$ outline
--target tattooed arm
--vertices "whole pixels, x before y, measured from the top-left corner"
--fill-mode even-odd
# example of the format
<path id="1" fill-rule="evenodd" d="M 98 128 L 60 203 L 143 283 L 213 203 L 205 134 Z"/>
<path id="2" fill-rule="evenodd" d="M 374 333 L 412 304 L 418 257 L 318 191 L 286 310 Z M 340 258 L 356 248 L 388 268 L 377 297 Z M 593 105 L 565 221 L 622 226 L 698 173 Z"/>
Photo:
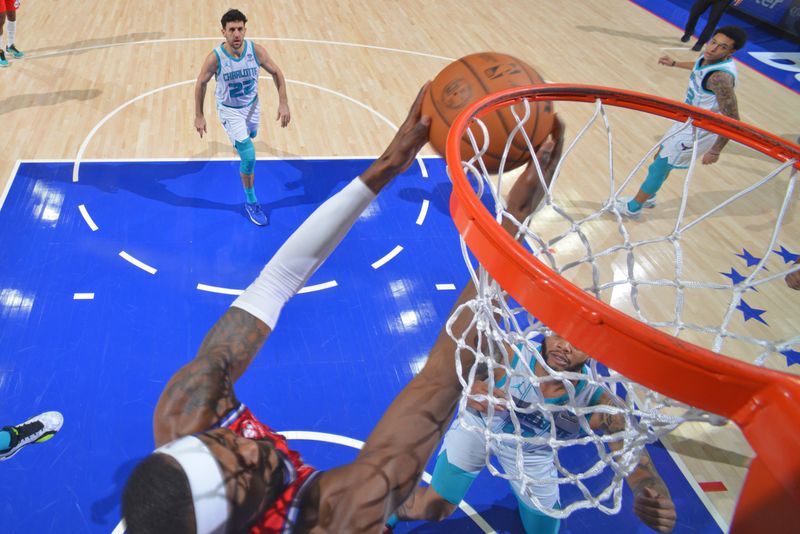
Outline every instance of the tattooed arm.
<path id="1" fill-rule="evenodd" d="M 719 112 L 724 115 L 739 120 L 738 106 L 734 88 L 734 78 L 730 73 L 722 71 L 715 71 L 709 75 L 706 81 L 707 88 L 713 92 L 716 96 L 719 107 Z M 702 164 L 712 164 L 718 161 L 720 153 L 730 139 L 720 136 L 708 152 L 703 155 Z"/>
<path id="2" fill-rule="evenodd" d="M 674 528 L 677 516 L 669 491 L 656 469 L 647 451 L 643 449 L 637 466 L 626 479 L 628 485 L 632 491 L 634 498 L 633 508 L 640 520 L 655 530 L 661 532 L 669 532 Z M 605 434 L 614 434 L 625 429 L 624 417 L 620 414 L 598 413 L 594 414 L 590 420 L 590 427 Z M 608 393 L 604 393 L 600 400 L 600 404 L 617 406 Z M 623 446 L 622 441 L 608 442 L 609 448 L 613 451 L 619 451 Z"/>
<path id="3" fill-rule="evenodd" d="M 183 436 L 206 430 L 218 422 L 224 415 L 237 406 L 233 385 L 249 366 L 271 331 L 267 325 L 247 312 L 232 306 L 217 322 L 206 336 L 195 358 L 175 373 L 162 392 L 154 414 L 154 434 L 157 447 Z"/>

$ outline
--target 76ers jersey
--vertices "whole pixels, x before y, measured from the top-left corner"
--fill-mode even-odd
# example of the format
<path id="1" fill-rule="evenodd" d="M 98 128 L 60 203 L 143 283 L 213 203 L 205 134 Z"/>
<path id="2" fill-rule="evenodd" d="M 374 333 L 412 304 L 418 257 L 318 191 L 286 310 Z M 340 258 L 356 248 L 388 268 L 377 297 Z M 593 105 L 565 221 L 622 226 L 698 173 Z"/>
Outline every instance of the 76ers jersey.
<path id="1" fill-rule="evenodd" d="M 216 90 L 215 94 L 218 105 L 234 108 L 242 108 L 251 104 L 257 97 L 259 64 L 252 42 L 245 40 L 242 55 L 238 58 L 231 56 L 224 48 L 224 43 L 213 49 L 218 61 L 218 67 L 215 74 L 216 84 Z"/>
<path id="2" fill-rule="evenodd" d="M 716 96 L 713 92 L 703 86 L 704 80 L 712 73 L 716 71 L 722 71 L 730 73 L 733 76 L 735 85 L 737 77 L 737 69 L 735 63 L 730 57 L 725 60 L 711 64 L 701 64 L 703 57 L 701 56 L 696 62 L 692 70 L 690 77 L 686 96 L 685 103 L 718 113 L 719 108 Z"/>
<path id="3" fill-rule="evenodd" d="M 318 473 L 313 467 L 305 465 L 297 452 L 290 450 L 284 437 L 278 434 L 255 418 L 253 414 L 244 404 L 241 404 L 218 423 L 218 427 L 228 428 L 241 437 L 257 440 L 270 440 L 283 459 L 285 467 L 285 485 L 284 489 L 263 515 L 249 530 L 249 534 L 288 534 L 292 532 L 298 520 L 301 502 L 305 491 Z"/>

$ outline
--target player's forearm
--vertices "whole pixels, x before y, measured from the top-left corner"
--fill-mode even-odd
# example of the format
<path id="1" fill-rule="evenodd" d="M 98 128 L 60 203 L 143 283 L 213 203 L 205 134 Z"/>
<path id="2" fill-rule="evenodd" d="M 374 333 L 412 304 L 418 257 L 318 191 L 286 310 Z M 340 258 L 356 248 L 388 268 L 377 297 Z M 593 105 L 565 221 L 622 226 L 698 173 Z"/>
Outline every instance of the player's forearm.
<path id="1" fill-rule="evenodd" d="M 693 61 L 676 61 L 673 66 L 673 67 L 691 70 L 693 69 L 695 62 Z"/>
<path id="2" fill-rule="evenodd" d="M 286 105 L 288 104 L 288 100 L 285 79 L 281 70 L 277 68 L 275 73 L 272 77 L 279 96 L 279 103 Z"/>
<path id="3" fill-rule="evenodd" d="M 643 449 L 637 466 L 626 479 L 628 485 L 635 495 L 642 487 L 648 487 L 655 490 L 664 497 L 668 497 L 670 494 L 664 482 L 656 470 L 651 458 L 646 450 Z M 611 446 L 612 450 L 618 450 L 623 445 L 616 441 L 617 447 Z"/>
<path id="4" fill-rule="evenodd" d="M 714 89 L 717 99 L 720 113 L 728 117 L 739 120 L 739 116 L 737 99 L 733 87 L 727 86 L 721 86 Z M 730 140 L 725 137 L 719 136 L 709 151 L 713 154 L 718 155 Z"/>
<path id="5" fill-rule="evenodd" d="M 207 82 L 203 82 L 198 80 L 195 86 L 195 117 L 204 117 L 204 112 L 203 110 L 204 106 L 204 101 L 207 88 Z"/>

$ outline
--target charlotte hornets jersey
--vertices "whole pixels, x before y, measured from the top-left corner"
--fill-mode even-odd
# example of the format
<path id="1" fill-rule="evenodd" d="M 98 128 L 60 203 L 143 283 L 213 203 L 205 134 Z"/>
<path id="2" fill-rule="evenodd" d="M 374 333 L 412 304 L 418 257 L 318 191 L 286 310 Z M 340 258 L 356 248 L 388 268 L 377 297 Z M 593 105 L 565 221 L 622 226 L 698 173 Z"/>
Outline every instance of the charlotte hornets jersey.
<path id="1" fill-rule="evenodd" d="M 523 348 L 521 359 L 516 353 L 512 359 L 511 366 L 514 372 L 509 377 L 504 377 L 497 382 L 497 387 L 503 387 L 507 378 L 509 381 L 508 392 L 517 407 L 521 409 L 515 412 L 523 437 L 545 437 L 551 434 L 550 418 L 538 410 L 526 410 L 531 406 L 541 402 L 541 393 L 531 380 L 535 373 L 537 363 L 534 355 L 528 350 Z M 552 415 L 556 427 L 555 432 L 557 439 L 568 439 L 580 436 L 582 432 L 578 418 L 575 414 L 568 410 L 559 410 Z M 603 392 L 602 388 L 582 380 L 575 384 L 575 405 L 580 408 L 597 404 Z M 486 421 L 494 433 L 515 433 L 515 427 L 511 416 L 508 412 L 496 411 L 491 421 Z M 565 394 L 557 398 L 544 398 L 546 404 L 565 405 L 569 403 L 569 395 Z M 525 444 L 525 449 L 545 449 L 549 451 L 549 447 L 542 445 Z M 585 366 L 583 372 L 589 371 Z M 484 421 L 488 417 L 483 415 Z"/>
<path id="2" fill-rule="evenodd" d="M 695 63 L 690 76 L 685 103 L 691 105 L 715 112 L 718 112 L 719 108 L 716 96 L 712 91 L 703 87 L 704 80 L 712 73 L 716 71 L 722 71 L 730 73 L 734 79 L 734 84 L 736 83 L 737 75 L 737 69 L 735 64 L 731 57 L 717 63 L 700 65 L 704 58 L 701 56 Z"/>
<path id="3" fill-rule="evenodd" d="M 257 97 L 259 64 L 252 42 L 245 40 L 242 55 L 238 58 L 231 56 L 224 48 L 224 43 L 213 49 L 218 61 L 218 67 L 215 74 L 216 84 L 216 100 L 218 105 L 234 108 L 242 108 L 251 104 Z"/>

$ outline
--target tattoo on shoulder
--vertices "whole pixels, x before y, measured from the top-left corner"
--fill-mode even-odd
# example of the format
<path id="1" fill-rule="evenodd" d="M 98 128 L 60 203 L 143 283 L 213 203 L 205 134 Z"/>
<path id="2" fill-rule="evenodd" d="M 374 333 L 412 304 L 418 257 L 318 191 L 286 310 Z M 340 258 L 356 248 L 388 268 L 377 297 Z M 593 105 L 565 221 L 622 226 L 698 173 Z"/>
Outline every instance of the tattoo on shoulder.
<path id="1" fill-rule="evenodd" d="M 233 385 L 236 379 L 242 374 L 262 345 L 269 331 L 264 324 L 248 313 L 236 308 L 230 308 L 214 326 L 206 336 L 195 358 L 179 371 L 165 390 L 164 397 L 173 407 L 180 406 L 180 413 L 185 416 L 203 412 L 220 417 L 236 403 Z"/>
<path id="2" fill-rule="evenodd" d="M 711 74 L 708 79 L 707 86 L 715 94 L 719 107 L 721 113 L 727 116 L 738 119 L 739 118 L 737 101 L 734 89 L 734 81 L 732 75 L 726 72 L 718 71 Z"/>

